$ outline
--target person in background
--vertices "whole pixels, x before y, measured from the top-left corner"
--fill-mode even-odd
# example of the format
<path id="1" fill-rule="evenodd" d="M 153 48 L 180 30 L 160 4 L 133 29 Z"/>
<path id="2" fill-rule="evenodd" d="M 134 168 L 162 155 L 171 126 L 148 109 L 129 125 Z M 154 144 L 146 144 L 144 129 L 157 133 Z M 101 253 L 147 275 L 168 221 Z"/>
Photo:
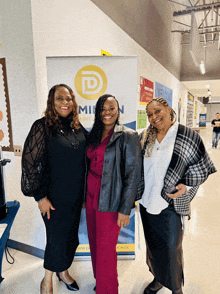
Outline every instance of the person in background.
<path id="1" fill-rule="evenodd" d="M 88 168 L 86 202 L 86 213 L 88 233 L 91 254 L 94 276 L 96 280 L 96 287 L 93 289 L 99 294 L 118 294 L 117 266 L 117 258 L 116 247 L 119 234 L 121 227 L 125 226 L 129 224 L 129 216 L 135 200 L 138 184 L 141 179 L 141 166 L 142 160 L 140 143 L 136 132 L 120 124 L 119 123 L 119 107 L 118 102 L 113 95 L 105 94 L 98 99 L 95 111 L 95 120 L 88 139 L 89 146 L 87 150 Z"/>
<path id="2" fill-rule="evenodd" d="M 208 176 L 216 171 L 215 167 L 206 151 L 203 143 L 198 133 L 180 124 L 176 120 L 176 114 L 164 98 L 158 97 L 152 99 L 147 105 L 146 109 L 150 126 L 140 134 L 140 139 L 144 154 L 144 168 L 145 190 L 140 203 L 140 209 L 147 249 L 147 262 L 150 272 L 154 275 L 154 280 L 144 289 L 144 294 L 155 294 L 164 286 L 176 294 L 181 294 L 184 277 L 183 270 L 183 255 L 182 246 L 183 236 L 184 216 L 190 217 L 190 203 L 196 194 L 199 186 L 206 180 Z"/>
<path id="3" fill-rule="evenodd" d="M 85 172 L 85 163 L 86 141 L 87 132 L 79 122 L 77 106 L 73 92 L 71 88 L 63 83 L 52 87 L 49 92 L 45 114 L 43 118 L 36 120 L 32 126 L 25 142 L 22 158 L 22 177 L 21 184 L 22 192 L 27 196 L 33 196 L 37 202 L 45 224 L 46 230 L 46 246 L 44 260 L 45 275 L 41 283 L 40 289 L 42 294 L 53 293 L 52 276 L 55 271 L 58 279 L 66 285 L 67 289 L 75 291 L 79 290 L 77 283 L 69 274 L 68 269 L 71 265 L 79 242 L 78 235 L 79 224 L 83 199 Z"/>
<path id="4" fill-rule="evenodd" d="M 220 115 L 217 111 L 216 115 L 216 119 L 213 119 L 211 123 L 211 127 L 213 127 L 212 142 L 212 148 L 217 148 L 219 139 L 220 137 Z"/>

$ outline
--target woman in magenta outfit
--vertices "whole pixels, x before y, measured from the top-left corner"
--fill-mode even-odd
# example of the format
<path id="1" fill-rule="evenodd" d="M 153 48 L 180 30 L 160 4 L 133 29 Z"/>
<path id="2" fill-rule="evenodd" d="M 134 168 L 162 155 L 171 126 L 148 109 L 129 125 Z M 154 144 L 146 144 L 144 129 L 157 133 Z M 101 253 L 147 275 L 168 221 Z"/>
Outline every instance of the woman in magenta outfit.
<path id="1" fill-rule="evenodd" d="M 95 120 L 93 127 L 89 135 L 89 146 L 87 150 L 88 169 L 86 203 L 86 213 L 88 233 L 94 276 L 96 280 L 96 286 L 94 289 L 99 294 L 118 294 L 117 265 L 117 258 L 116 247 L 120 228 L 129 224 L 129 217 L 135 198 L 137 191 L 137 185 L 141 178 L 141 149 L 138 140 L 138 134 L 134 131 L 118 123 L 119 113 L 119 108 L 118 103 L 114 96 L 106 94 L 99 98 L 96 105 Z"/>

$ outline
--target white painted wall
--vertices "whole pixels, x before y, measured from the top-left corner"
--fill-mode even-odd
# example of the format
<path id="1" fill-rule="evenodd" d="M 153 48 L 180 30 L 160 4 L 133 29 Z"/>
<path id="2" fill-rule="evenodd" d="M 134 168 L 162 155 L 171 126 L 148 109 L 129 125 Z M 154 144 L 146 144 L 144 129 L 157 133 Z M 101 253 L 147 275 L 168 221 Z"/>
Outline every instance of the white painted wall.
<path id="1" fill-rule="evenodd" d="M 11 112 L 13 140 L 14 145 L 23 145 L 25 139 L 33 121 L 39 117 L 38 108 L 34 52 L 32 27 L 31 6 L 30 1 L 16 0 L 0 0 L 0 24 L 1 36 L 0 58 L 6 58 L 6 68 Z M 21 167 L 21 157 L 15 157 L 12 152 L 3 152 L 3 157 L 11 159 L 11 163 L 5 166 L 7 201 L 17 200 L 20 201 L 21 205 L 11 230 L 10 238 L 27 244 L 34 244 L 39 247 L 42 241 L 38 242 L 36 233 L 40 227 L 40 239 L 44 238 L 43 226 L 39 220 L 40 216 L 36 217 L 37 212 L 35 202 L 30 198 L 23 196 L 20 189 Z"/>
<path id="2" fill-rule="evenodd" d="M 154 82 L 156 81 L 168 87 L 173 89 L 173 108 L 177 111 L 179 95 L 182 95 L 182 110 L 184 114 L 186 107 L 186 97 L 187 89 L 172 75 L 100 10 L 89 0 L 29 0 L 25 1 L 19 0 L 7 0 L 3 10 L 1 9 L 1 16 L 7 11 L 8 17 L 4 18 L 5 26 L 9 25 L 11 31 L 4 37 L 3 44 L 7 41 L 8 46 L 4 53 L 9 59 L 7 63 L 9 74 L 9 92 L 12 109 L 12 120 L 14 144 L 19 145 L 23 144 L 24 140 L 33 121 L 45 110 L 48 91 L 47 84 L 46 57 L 51 56 L 100 56 L 102 49 L 116 56 L 138 56 L 138 82 L 142 76 Z M 44 249 L 44 227 L 37 206 L 33 199 L 29 199 L 21 194 L 20 187 L 20 158 L 16 158 L 10 153 L 12 160 L 10 169 L 7 173 L 7 186 L 8 200 L 17 199 L 21 202 L 21 208 L 12 229 L 11 239 L 33 246 Z M 10 34 L 12 30 L 14 37 L 17 41 L 16 48 Z M 9 23 L 11 18 L 16 20 L 12 27 Z M 134 99 L 139 99 L 139 92 Z M 19 30 L 19 37 L 15 34 Z M 32 25 L 31 22 L 31 11 L 32 13 Z M 33 28 L 33 35 L 30 33 Z M 15 57 L 17 52 L 19 57 Z"/>

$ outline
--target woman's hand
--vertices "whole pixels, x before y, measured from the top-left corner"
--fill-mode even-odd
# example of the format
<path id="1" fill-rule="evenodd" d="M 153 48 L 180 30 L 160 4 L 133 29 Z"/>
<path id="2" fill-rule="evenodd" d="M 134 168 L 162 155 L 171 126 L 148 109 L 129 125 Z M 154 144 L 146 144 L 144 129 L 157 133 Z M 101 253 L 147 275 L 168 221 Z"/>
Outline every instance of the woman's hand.
<path id="1" fill-rule="evenodd" d="M 130 217 L 129 215 L 125 215 L 120 213 L 118 213 L 118 218 L 117 222 L 118 226 L 122 227 L 128 225 L 129 223 Z"/>
<path id="2" fill-rule="evenodd" d="M 178 191 L 176 193 L 172 194 L 166 193 L 167 195 L 168 196 L 173 199 L 175 199 L 179 197 L 186 192 L 187 189 L 185 185 L 184 184 L 180 184 L 175 187 Z"/>
<path id="3" fill-rule="evenodd" d="M 55 210 L 55 209 L 52 205 L 51 201 L 46 198 L 43 199 L 43 200 L 38 203 L 38 206 L 43 216 L 47 213 L 47 218 L 50 219 L 50 208 L 51 210 Z"/>

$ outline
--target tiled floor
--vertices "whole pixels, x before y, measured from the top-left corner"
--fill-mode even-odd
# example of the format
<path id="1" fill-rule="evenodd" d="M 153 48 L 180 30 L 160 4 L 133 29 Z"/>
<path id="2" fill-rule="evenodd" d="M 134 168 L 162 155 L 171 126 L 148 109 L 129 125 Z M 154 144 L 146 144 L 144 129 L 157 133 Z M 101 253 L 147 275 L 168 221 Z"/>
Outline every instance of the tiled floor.
<path id="1" fill-rule="evenodd" d="M 220 290 L 220 236 L 220 190 L 219 171 L 208 179 L 200 188 L 195 199 L 192 201 L 192 219 L 186 222 L 186 233 L 184 239 L 185 281 L 184 294 L 217 294 Z M 0 286 L 0 293 L 5 294 L 34 294 L 39 293 L 39 285 L 44 273 L 42 266 L 43 262 L 41 259 L 10 249 L 15 259 L 15 264 L 11 266 L 6 262 L 5 257 L 3 263 L 3 274 L 4 280 Z M 145 247 L 142 228 L 141 226 L 141 250 L 136 249 L 136 260 L 118 260 L 118 269 L 120 288 L 120 294 L 136 294 L 143 293 L 143 289 L 153 279 L 145 263 Z M 93 293 L 94 281 L 92 273 L 91 261 L 74 261 L 70 271 L 72 275 L 77 281 L 80 287 L 79 293 Z M 220 170 L 220 146 L 216 149 L 211 149 L 211 128 L 200 130 L 207 149 L 217 169 Z M 54 293 L 60 294 L 69 292 L 63 284 L 59 283 L 54 275 Z M 167 294 L 172 292 L 166 289 L 161 289 L 157 294 Z"/>

